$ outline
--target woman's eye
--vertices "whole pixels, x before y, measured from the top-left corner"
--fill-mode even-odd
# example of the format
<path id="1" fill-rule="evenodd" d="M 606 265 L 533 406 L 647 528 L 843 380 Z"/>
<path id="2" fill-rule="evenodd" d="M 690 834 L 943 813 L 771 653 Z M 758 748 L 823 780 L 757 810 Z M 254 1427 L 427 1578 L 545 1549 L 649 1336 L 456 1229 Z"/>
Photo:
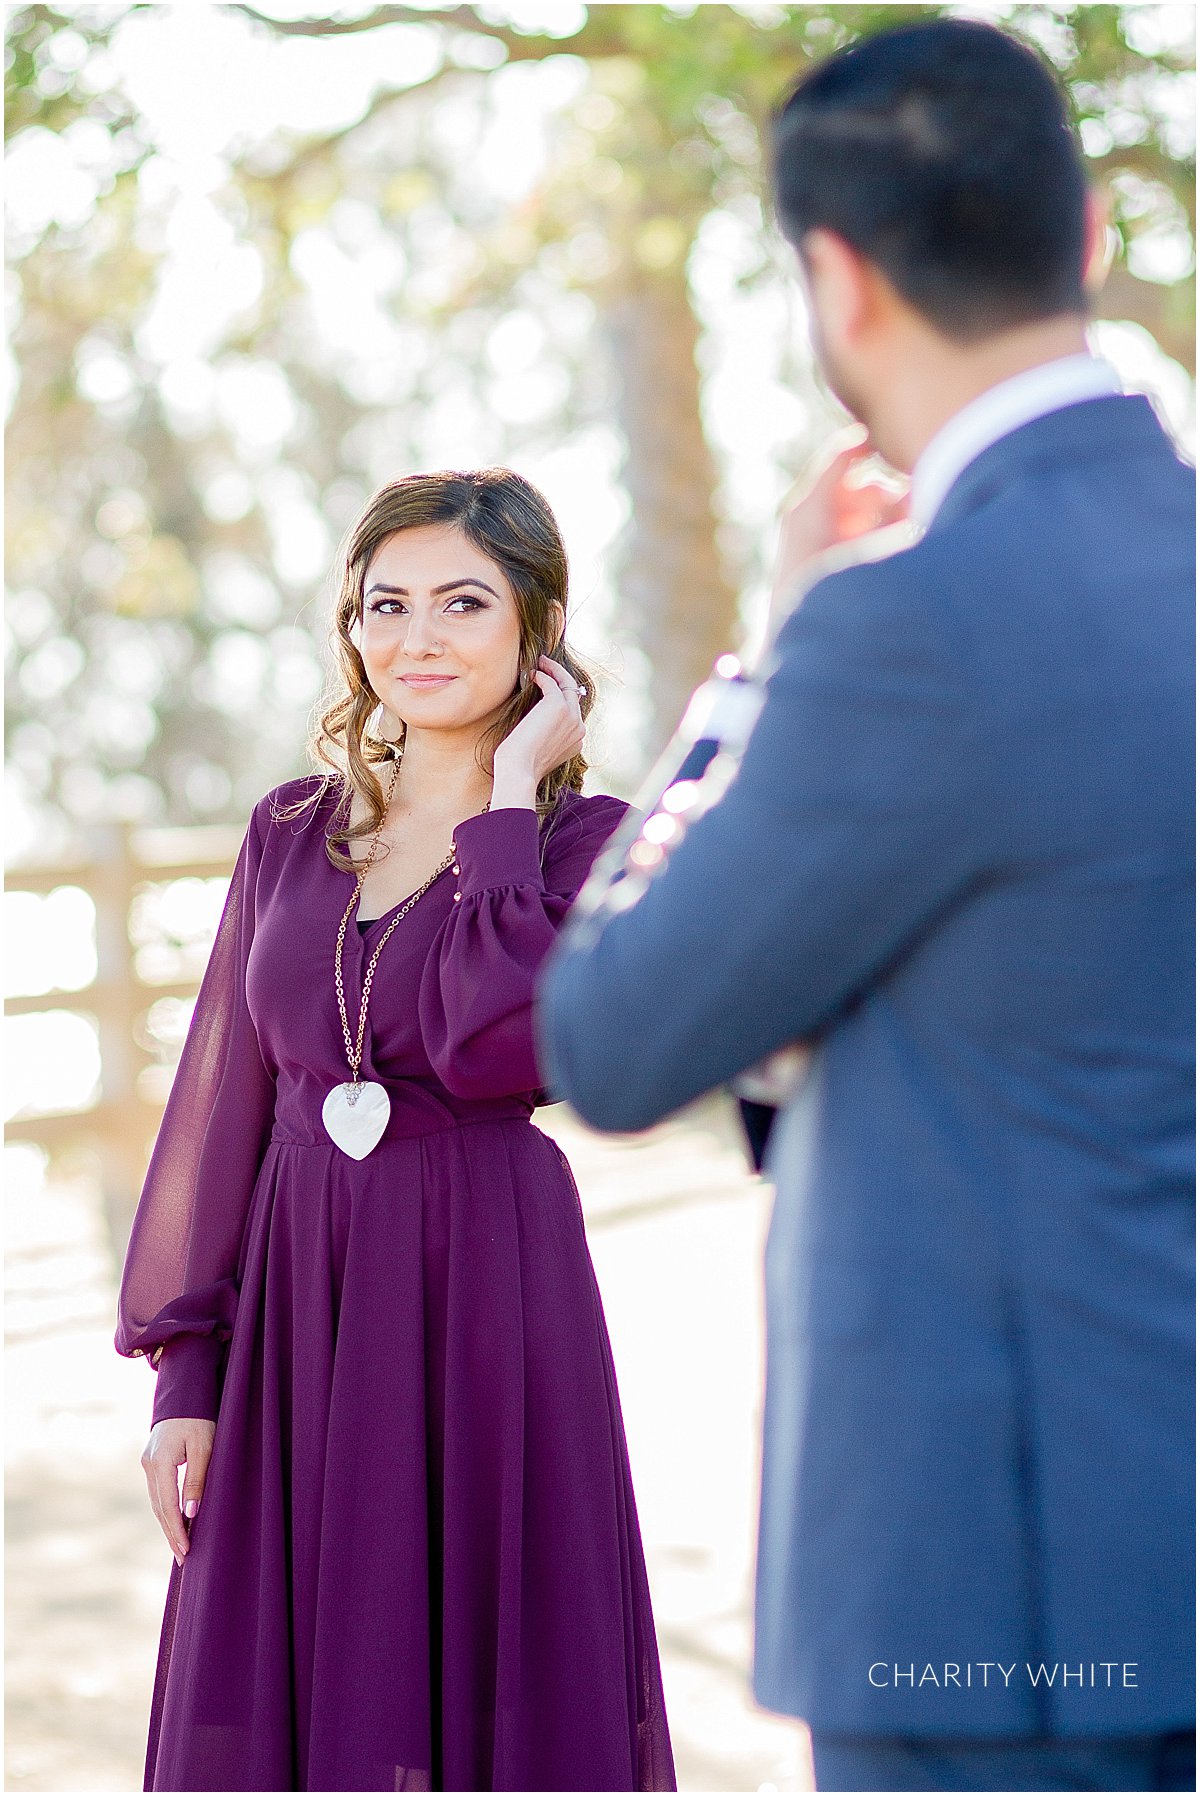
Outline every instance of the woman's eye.
<path id="1" fill-rule="evenodd" d="M 372 612 L 385 615 L 394 615 L 403 610 L 402 601 L 392 598 L 382 598 L 374 600 L 370 607 Z M 459 605 L 465 606 L 471 611 L 486 609 L 486 603 L 472 595 L 463 594 L 456 597 L 448 602 L 446 609 Z"/>

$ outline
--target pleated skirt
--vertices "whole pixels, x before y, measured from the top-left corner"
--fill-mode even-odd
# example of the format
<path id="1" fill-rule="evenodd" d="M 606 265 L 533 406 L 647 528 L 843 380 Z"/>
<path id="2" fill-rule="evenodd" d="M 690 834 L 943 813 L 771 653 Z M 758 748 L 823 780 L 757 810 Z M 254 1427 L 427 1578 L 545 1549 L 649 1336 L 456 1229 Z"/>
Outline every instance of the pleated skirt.
<path id="1" fill-rule="evenodd" d="M 242 1246 L 239 1299 L 207 1481 L 183 1567 L 172 1567 L 154 1691 L 144 1788 L 183 1791 L 674 1790 L 675 1784 L 653 1621 L 610 1346 L 571 1170 L 558 1145 L 527 1120 L 504 1117 L 384 1142 L 361 1163 L 328 1146 L 272 1139 L 259 1172 Z"/>

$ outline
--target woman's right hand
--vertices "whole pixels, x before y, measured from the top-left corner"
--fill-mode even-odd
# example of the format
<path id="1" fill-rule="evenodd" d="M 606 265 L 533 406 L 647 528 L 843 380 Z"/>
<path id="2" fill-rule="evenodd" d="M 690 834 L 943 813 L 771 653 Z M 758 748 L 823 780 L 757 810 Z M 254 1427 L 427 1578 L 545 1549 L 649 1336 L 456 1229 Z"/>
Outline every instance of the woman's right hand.
<path id="1" fill-rule="evenodd" d="M 179 1565 L 190 1548 L 184 1514 L 194 1515 L 202 1497 L 215 1431 L 215 1422 L 205 1418 L 174 1418 L 162 1420 L 153 1426 L 140 1460 L 147 1479 L 151 1505 Z M 186 1465 L 181 1510 L 177 1468 Z"/>

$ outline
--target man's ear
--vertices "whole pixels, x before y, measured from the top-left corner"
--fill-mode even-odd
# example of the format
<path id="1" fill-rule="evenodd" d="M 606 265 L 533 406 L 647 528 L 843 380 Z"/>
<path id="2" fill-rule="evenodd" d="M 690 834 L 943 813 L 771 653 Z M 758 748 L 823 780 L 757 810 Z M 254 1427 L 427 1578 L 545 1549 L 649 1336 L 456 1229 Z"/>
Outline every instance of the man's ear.
<path id="1" fill-rule="evenodd" d="M 1112 265 L 1119 242 L 1118 234 L 1111 222 L 1111 211 L 1107 191 L 1089 182 L 1085 198 L 1085 218 L 1083 284 L 1086 293 L 1093 298 L 1102 290 Z"/>
<path id="2" fill-rule="evenodd" d="M 853 246 L 835 232 L 820 228 L 805 233 L 799 248 L 809 303 L 816 308 L 825 335 L 837 334 L 851 339 L 856 335 L 867 314 L 871 303 L 872 271 L 866 261 Z"/>

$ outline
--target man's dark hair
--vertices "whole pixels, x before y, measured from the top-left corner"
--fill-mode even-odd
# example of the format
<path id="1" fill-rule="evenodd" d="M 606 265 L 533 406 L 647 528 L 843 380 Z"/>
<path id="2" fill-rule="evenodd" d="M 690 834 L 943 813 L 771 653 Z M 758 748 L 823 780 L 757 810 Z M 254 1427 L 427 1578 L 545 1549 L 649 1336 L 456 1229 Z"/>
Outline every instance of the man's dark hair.
<path id="1" fill-rule="evenodd" d="M 963 20 L 932 20 L 880 33 L 836 54 L 804 77 L 771 119 L 772 170 L 777 214 L 784 234 L 798 249 L 806 232 L 820 227 L 838 235 L 879 268 L 902 296 L 944 334 L 966 342 L 1036 319 L 1086 310 L 1083 281 L 1086 176 L 1059 85 L 1036 53 L 990 25 Z"/>

